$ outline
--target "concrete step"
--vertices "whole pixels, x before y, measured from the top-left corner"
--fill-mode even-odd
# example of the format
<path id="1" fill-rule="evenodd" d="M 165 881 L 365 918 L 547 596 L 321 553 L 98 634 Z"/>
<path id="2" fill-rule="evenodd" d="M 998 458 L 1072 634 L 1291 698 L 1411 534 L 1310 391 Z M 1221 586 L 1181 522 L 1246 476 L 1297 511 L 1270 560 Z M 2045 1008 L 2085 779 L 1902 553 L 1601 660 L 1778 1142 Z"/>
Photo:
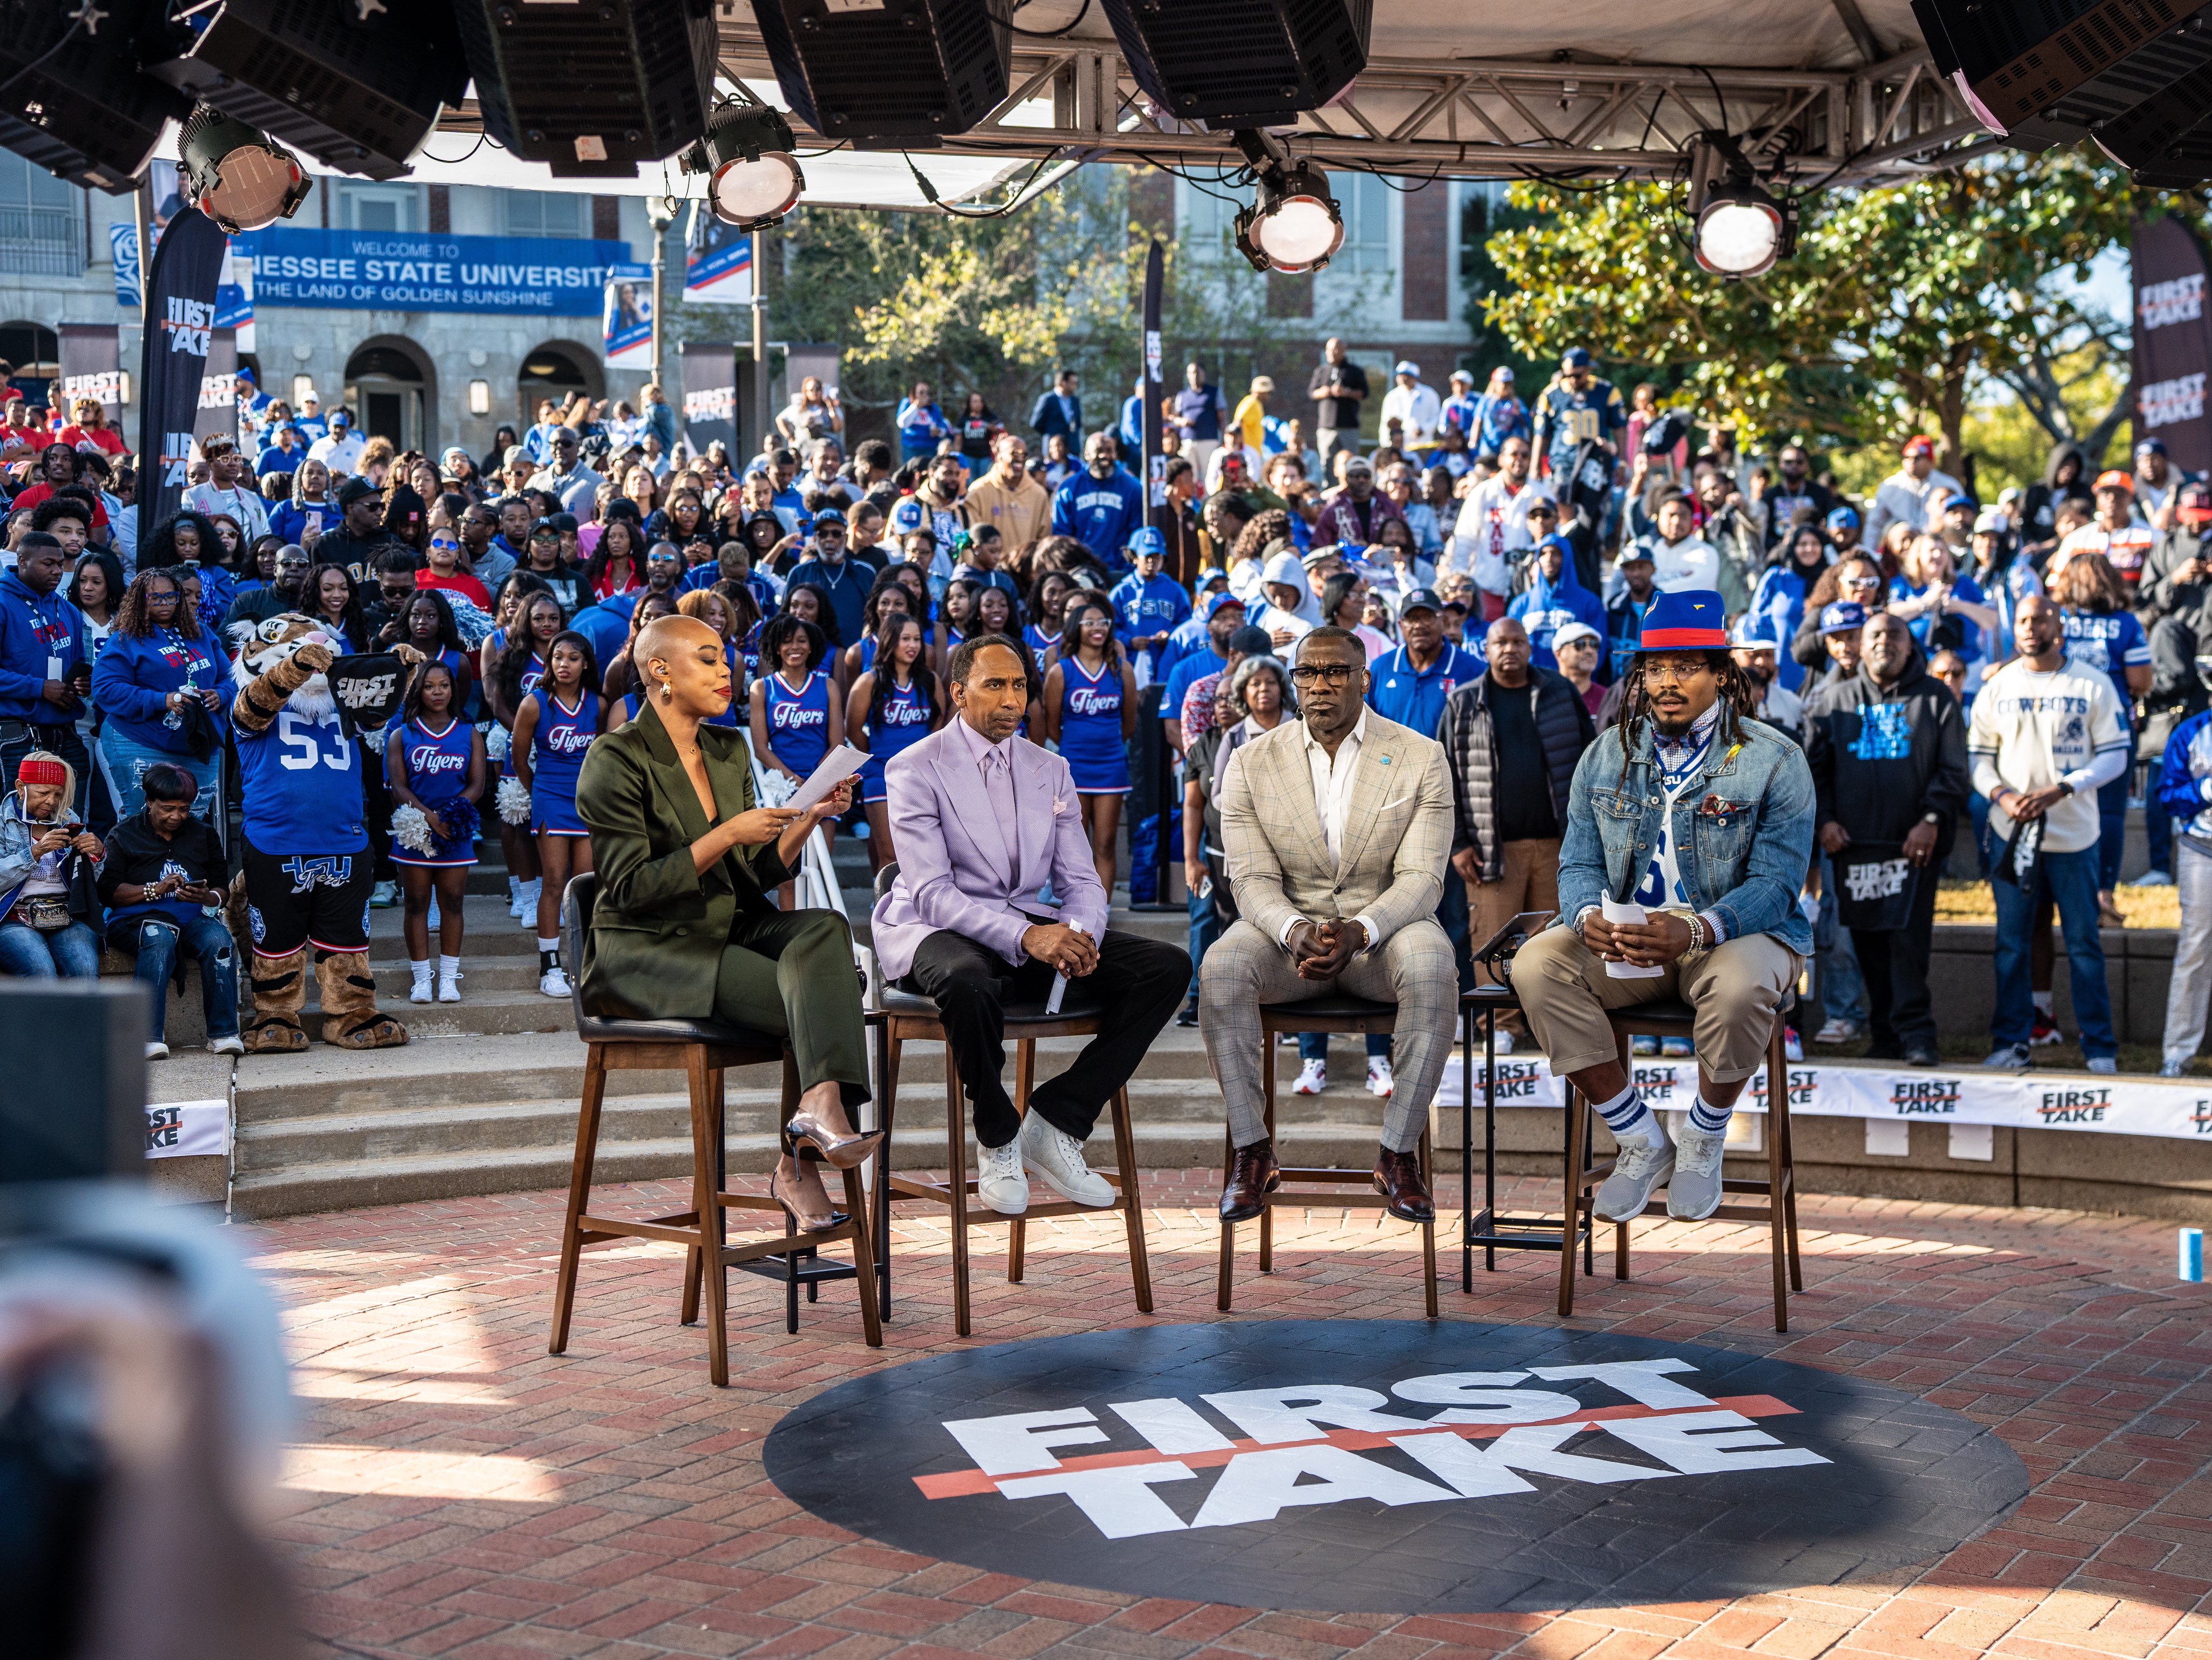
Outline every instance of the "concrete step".
<path id="1" fill-rule="evenodd" d="M 464 940 L 459 989 L 465 1001 L 489 993 L 536 992 L 540 974 L 534 946 L 527 954 L 507 952 L 475 956 L 469 950 L 473 942 Z M 396 1006 L 406 1003 L 413 984 L 412 966 L 404 956 L 372 956 L 371 964 L 380 1003 Z M 431 959 L 434 985 L 436 956 L 434 940 Z"/>

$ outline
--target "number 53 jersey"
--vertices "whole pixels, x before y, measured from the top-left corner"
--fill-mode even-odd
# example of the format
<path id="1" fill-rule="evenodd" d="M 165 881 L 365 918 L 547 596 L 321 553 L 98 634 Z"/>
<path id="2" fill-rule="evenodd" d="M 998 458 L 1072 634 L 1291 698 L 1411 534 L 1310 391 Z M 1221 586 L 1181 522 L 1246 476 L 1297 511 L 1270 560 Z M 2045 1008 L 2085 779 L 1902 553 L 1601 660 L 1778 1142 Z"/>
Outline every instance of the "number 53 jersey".
<path id="1" fill-rule="evenodd" d="M 334 709 L 318 719 L 287 706 L 262 733 L 234 728 L 243 783 L 245 838 L 256 848 L 271 854 L 356 853 L 368 848 L 359 751 Z"/>

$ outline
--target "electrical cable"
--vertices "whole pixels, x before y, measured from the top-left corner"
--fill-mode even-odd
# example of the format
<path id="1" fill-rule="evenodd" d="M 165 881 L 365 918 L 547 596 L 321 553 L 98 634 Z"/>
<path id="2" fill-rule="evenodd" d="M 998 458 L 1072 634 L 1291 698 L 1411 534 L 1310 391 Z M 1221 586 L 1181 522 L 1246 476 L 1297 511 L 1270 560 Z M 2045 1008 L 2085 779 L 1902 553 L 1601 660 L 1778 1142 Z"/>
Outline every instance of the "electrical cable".
<path id="1" fill-rule="evenodd" d="M 1083 0 L 1083 3 L 1075 16 L 1066 24 L 1055 29 L 1042 31 L 1033 31 L 1022 28 L 1009 22 L 1008 27 L 1010 33 L 1018 37 L 1033 40 L 1054 40 L 1064 38 L 1069 34 L 1085 19 L 1092 0 Z M 1031 1 L 1022 0 L 1014 9 L 1017 12 Z"/>
<path id="2" fill-rule="evenodd" d="M 927 200 L 939 210 L 954 217 L 982 220 L 1007 216 L 1025 204 L 1024 197 L 1057 154 L 1056 149 L 1040 157 L 1029 176 L 1007 202 L 995 208 L 979 210 L 959 207 L 942 199 L 934 185 L 921 173 L 910 153 L 902 149 L 900 153 Z"/>
<path id="3" fill-rule="evenodd" d="M 1717 79 L 1708 67 L 1701 64 L 1698 66 L 1715 93 L 1723 134 L 1728 134 L 1730 127 L 1723 94 Z"/>

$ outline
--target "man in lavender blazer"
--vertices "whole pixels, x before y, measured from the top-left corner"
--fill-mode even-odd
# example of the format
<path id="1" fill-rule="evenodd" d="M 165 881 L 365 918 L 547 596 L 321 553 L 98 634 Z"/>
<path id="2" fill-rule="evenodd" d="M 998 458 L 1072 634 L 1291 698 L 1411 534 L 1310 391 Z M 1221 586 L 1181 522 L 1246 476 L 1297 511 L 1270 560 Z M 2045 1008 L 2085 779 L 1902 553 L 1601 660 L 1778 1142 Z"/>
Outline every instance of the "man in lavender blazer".
<path id="1" fill-rule="evenodd" d="M 948 675 L 954 718 L 885 763 L 892 845 L 900 873 L 872 912 L 872 941 L 885 979 L 936 1001 L 972 1112 L 978 1148 L 979 1197 L 1002 1214 L 1022 1214 L 1029 1201 L 1028 1171 L 1071 1201 L 1104 1207 L 1115 1198 L 1109 1183 L 1087 1170 L 1081 1150 L 1106 1103 L 1122 1087 L 1178 1005 L 1190 978 L 1190 960 L 1177 946 L 1108 928 L 1109 899 L 1098 880 L 1070 769 L 1060 757 L 1016 735 L 1032 695 L 1022 655 L 1005 636 L 984 635 L 965 642 L 952 654 Z M 1100 1029 L 1068 1070 L 1034 1087 L 1026 1119 L 1018 1115 L 1002 1082 L 1004 1009 L 1008 1002 L 1043 1003 L 1056 972 L 1068 975 L 1067 1005 L 1101 1010 Z M 1037 897 L 1048 882 L 1058 909 Z"/>

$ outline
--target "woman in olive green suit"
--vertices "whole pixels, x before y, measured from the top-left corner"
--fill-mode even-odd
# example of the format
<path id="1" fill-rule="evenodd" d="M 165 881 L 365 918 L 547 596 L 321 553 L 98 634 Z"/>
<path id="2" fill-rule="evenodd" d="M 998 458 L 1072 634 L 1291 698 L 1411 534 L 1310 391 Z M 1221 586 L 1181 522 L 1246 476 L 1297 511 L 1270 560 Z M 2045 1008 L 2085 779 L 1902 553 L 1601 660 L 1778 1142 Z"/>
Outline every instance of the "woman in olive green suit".
<path id="1" fill-rule="evenodd" d="M 646 696 L 639 715 L 590 745 L 577 787 L 578 812 L 591 832 L 599 893 L 580 964 L 580 992 L 587 1012 L 615 1018 L 713 1019 L 789 1038 L 803 1091 L 770 1190 L 803 1229 L 823 1230 L 837 1223 L 814 1162 L 848 1170 L 866 1158 L 880 1136 L 854 1134 L 847 1110 L 869 1099 L 860 995 L 847 921 L 831 910 L 778 910 L 770 896 L 794 872 L 812 829 L 846 810 L 855 777 L 806 812 L 756 806 L 746 741 L 741 729 L 702 724 L 730 707 L 732 692 L 722 640 L 703 621 L 676 615 L 648 623 L 632 648 Z"/>

